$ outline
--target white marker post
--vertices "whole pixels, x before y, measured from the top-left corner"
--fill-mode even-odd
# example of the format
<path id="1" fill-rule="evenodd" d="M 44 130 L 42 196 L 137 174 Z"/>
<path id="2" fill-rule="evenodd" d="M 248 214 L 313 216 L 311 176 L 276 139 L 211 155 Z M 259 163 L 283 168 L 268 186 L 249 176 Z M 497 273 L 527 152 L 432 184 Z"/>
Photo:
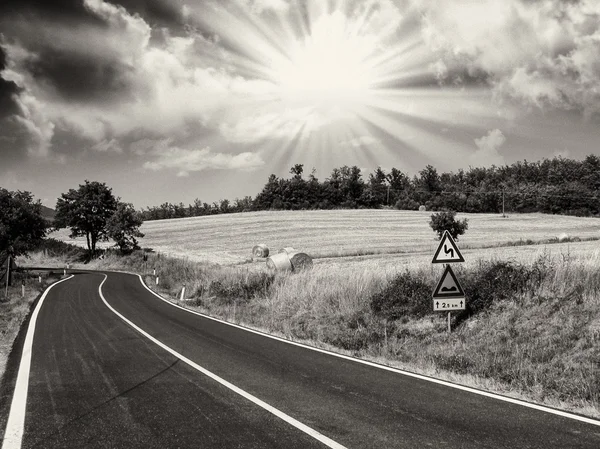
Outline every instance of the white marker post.
<path id="1" fill-rule="evenodd" d="M 185 284 L 184 284 L 181 291 L 180 300 L 183 301 L 185 300 L 185 294 L 186 288 Z"/>
<path id="2" fill-rule="evenodd" d="M 156 276 L 156 283 L 157 287 L 159 283 L 159 278 L 160 277 Z"/>

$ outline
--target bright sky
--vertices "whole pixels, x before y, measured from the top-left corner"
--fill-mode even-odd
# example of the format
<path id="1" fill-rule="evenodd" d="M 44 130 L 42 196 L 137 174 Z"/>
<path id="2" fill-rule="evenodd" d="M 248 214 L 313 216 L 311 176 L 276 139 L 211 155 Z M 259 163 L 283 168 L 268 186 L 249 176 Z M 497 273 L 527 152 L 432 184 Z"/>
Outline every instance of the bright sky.
<path id="1" fill-rule="evenodd" d="M 567 1 L 557 0 L 219 0 L 62 0 L 44 3 L 37 0 L 4 0 L 0 6 L 0 187 L 30 191 L 51 208 L 59 195 L 87 179 L 106 182 L 116 195 L 140 208 L 168 201 L 190 203 L 197 197 L 206 202 L 258 194 L 271 173 L 288 178 L 291 165 L 301 162 L 309 174 L 314 166 L 318 179 L 326 179 L 334 167 L 358 164 L 365 176 L 379 166 L 387 170 L 394 166 L 412 175 L 429 163 L 441 171 L 563 156 L 581 160 L 586 154 L 600 154 L 600 3 L 596 0 Z"/>

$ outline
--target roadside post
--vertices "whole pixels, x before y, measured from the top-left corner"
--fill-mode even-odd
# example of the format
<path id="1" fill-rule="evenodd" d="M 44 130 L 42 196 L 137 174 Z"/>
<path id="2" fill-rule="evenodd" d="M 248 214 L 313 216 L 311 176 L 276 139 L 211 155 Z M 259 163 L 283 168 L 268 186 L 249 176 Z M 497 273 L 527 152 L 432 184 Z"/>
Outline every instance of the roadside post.
<path id="1" fill-rule="evenodd" d="M 26 280 L 22 279 L 22 284 L 21 282 L 22 290 L 22 298 L 26 297 L 25 296 L 25 281 Z"/>
<path id="2" fill-rule="evenodd" d="M 184 283 L 181 291 L 180 299 L 181 301 L 185 300 L 185 295 L 186 287 Z"/>
<path id="3" fill-rule="evenodd" d="M 445 269 L 433 292 L 433 310 L 436 311 L 448 312 L 448 332 L 451 332 L 451 310 L 464 310 L 466 305 L 465 294 L 458 280 L 451 267 L 450 263 L 461 263 L 465 261 L 450 233 L 446 230 L 443 235 L 439 245 L 432 260 L 433 264 L 445 263 Z"/>

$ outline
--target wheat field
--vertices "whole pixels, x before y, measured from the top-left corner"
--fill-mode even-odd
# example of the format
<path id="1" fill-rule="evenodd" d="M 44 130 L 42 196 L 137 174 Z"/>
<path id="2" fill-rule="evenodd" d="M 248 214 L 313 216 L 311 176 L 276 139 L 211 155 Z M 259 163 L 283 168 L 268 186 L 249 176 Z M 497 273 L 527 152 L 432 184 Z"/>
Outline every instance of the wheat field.
<path id="1" fill-rule="evenodd" d="M 194 261 L 232 265 L 247 262 L 252 256 L 252 247 L 263 242 L 273 251 L 283 247 L 293 247 L 309 254 L 320 263 L 340 263 L 370 260 L 385 264 L 392 260 L 396 263 L 403 260 L 428 259 L 438 245 L 435 235 L 428 224 L 432 212 L 385 210 L 264 211 L 144 222 L 141 229 L 145 236 L 140 242 L 141 246 L 151 248 L 155 251 L 177 257 L 184 257 Z M 540 214 L 511 214 L 505 218 L 498 214 L 460 214 L 456 215 L 458 219 L 468 218 L 469 228 L 459 242 L 460 249 L 473 256 L 498 254 L 496 247 L 506 245 L 503 254 L 518 254 L 540 250 L 509 246 L 515 242 L 530 240 L 536 242 L 565 238 L 600 239 L 600 219 Z M 67 230 L 61 230 L 49 236 L 84 247 L 85 239 L 69 239 Z M 590 251 L 600 247 L 598 242 L 569 243 L 573 250 Z"/>

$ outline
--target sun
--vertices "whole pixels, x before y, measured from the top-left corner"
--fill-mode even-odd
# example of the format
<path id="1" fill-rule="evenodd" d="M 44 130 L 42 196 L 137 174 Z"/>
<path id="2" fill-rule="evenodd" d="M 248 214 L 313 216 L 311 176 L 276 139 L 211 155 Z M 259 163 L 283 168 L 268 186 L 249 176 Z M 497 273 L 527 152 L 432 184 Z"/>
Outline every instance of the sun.
<path id="1" fill-rule="evenodd" d="M 288 53 L 288 57 L 275 68 L 273 77 L 283 99 L 318 107 L 331 107 L 345 105 L 362 101 L 369 95 L 375 78 L 369 59 L 376 50 L 375 40 L 371 37 L 359 33 L 341 12 L 322 16 L 312 25 L 310 34 L 293 43 Z"/>

